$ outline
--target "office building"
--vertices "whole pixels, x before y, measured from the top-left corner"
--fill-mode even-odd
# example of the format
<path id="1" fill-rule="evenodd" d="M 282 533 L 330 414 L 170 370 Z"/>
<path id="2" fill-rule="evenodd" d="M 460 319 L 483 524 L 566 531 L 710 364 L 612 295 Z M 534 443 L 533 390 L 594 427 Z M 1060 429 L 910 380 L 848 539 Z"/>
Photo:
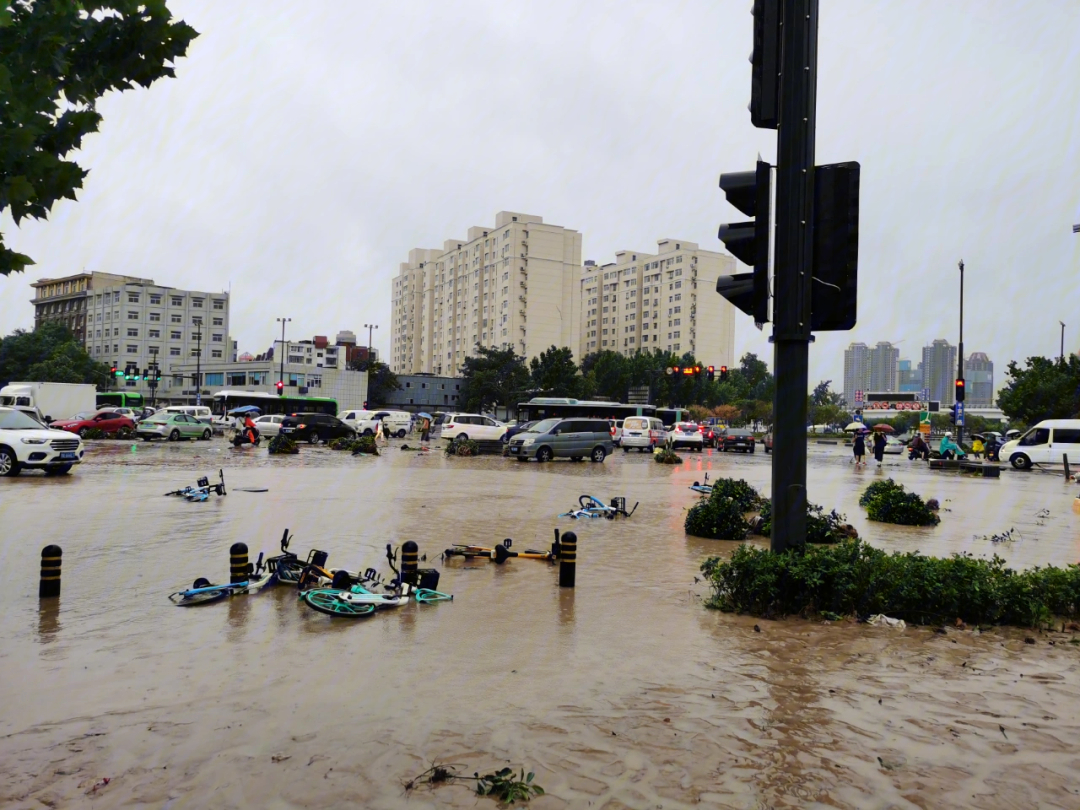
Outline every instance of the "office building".
<path id="1" fill-rule="evenodd" d="M 850 343 L 844 354 L 844 383 L 843 392 L 846 405 L 850 408 L 856 407 L 857 401 L 856 392 L 866 392 L 871 390 L 871 359 L 869 347 L 864 343 Z"/>
<path id="2" fill-rule="evenodd" d="M 965 359 L 965 407 L 994 407 L 994 368 L 993 363 L 984 352 L 973 352 Z"/>
<path id="3" fill-rule="evenodd" d="M 929 399 L 939 401 L 944 407 L 953 404 L 955 400 L 954 386 L 958 370 L 957 355 L 957 348 L 943 339 L 939 339 L 922 349 L 923 382 L 922 387 L 929 390 Z"/>
<path id="4" fill-rule="evenodd" d="M 229 294 L 184 290 L 157 284 L 151 279 L 95 272 L 56 279 L 42 279 L 34 283 L 35 326 L 50 320 L 59 320 L 70 327 L 79 341 L 94 360 L 124 369 L 131 366 L 147 370 L 155 361 L 166 376 L 172 365 L 192 360 L 200 353 L 204 361 L 228 362 L 235 358 L 235 345 L 229 335 Z M 148 395 L 150 389 L 141 378 L 137 380 L 117 379 L 119 387 Z"/>
<path id="5" fill-rule="evenodd" d="M 879 342 L 870 351 L 870 390 L 877 392 L 896 392 L 899 388 L 899 350 L 888 342 Z"/>
<path id="6" fill-rule="evenodd" d="M 717 276 L 735 273 L 735 259 L 725 254 L 700 249 L 696 243 L 683 240 L 660 239 L 656 254 L 625 250 L 617 252 L 615 262 L 601 266 L 586 262 L 580 283 L 580 343 L 576 351 L 579 359 L 590 353 L 608 350 L 627 355 L 643 350 L 660 350 L 680 354 L 691 353 L 700 363 L 717 366 L 734 364 L 734 341 L 735 307 L 715 292 Z"/>
<path id="7" fill-rule="evenodd" d="M 313 355 L 310 363 L 306 352 L 287 358 L 283 368 L 280 362 L 267 357 L 245 361 L 205 360 L 198 364 L 192 360 L 173 364 L 162 380 L 156 394 L 157 404 L 193 404 L 200 389 L 202 404 L 210 406 L 214 394 L 223 390 L 277 394 L 276 384 L 280 378 L 284 383 L 284 393 L 291 396 L 327 397 L 335 399 L 341 409 L 362 407 L 367 398 L 368 384 L 367 372 L 316 365 Z M 193 385 L 197 372 L 203 377 L 201 389 Z M 291 362 L 299 357 L 301 362 Z"/>
<path id="8" fill-rule="evenodd" d="M 464 359 L 474 354 L 476 345 L 511 349 L 529 359 L 553 345 L 578 347 L 580 318 L 581 234 L 574 230 L 545 223 L 541 217 L 506 211 L 497 214 L 494 227 L 470 227 L 466 238 L 446 240 L 440 249 L 412 249 L 392 283 L 390 368 L 398 374 L 428 373 L 451 376 L 459 374 Z"/>
<path id="9" fill-rule="evenodd" d="M 454 410 L 459 408 L 460 389 L 462 382 L 460 377 L 439 376 L 427 374 L 398 375 L 397 379 L 402 388 L 389 392 L 383 405 L 387 408 L 408 411 L 414 413 L 424 411 L 430 414 L 440 411 Z"/>

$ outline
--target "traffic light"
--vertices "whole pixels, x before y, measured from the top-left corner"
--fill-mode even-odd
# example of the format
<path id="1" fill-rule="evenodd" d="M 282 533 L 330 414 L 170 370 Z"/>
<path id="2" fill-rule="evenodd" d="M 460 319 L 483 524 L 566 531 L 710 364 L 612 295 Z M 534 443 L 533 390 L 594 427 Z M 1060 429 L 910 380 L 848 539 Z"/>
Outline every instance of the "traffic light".
<path id="1" fill-rule="evenodd" d="M 955 402 L 963 402 L 965 399 L 965 383 L 964 379 L 955 379 Z"/>
<path id="2" fill-rule="evenodd" d="M 279 380 L 276 385 L 277 392 L 279 396 L 283 396 L 284 382 Z"/>
<path id="3" fill-rule="evenodd" d="M 142 380 L 147 381 L 150 377 L 150 368 L 143 368 L 142 373 Z"/>
<path id="4" fill-rule="evenodd" d="M 754 0 L 752 8 L 753 20 L 753 50 L 750 58 L 752 69 L 751 101 L 749 107 L 753 126 L 759 128 L 778 129 L 778 119 L 780 76 L 780 0 Z"/>
<path id="5" fill-rule="evenodd" d="M 695 365 L 693 368 L 693 372 L 694 376 L 699 377 L 700 377 L 702 371 L 702 367 L 699 365 Z"/>
<path id="6" fill-rule="evenodd" d="M 110 372 L 112 376 L 121 376 L 118 371 L 118 365 L 115 361 L 111 367 L 111 372 Z"/>
<path id="7" fill-rule="evenodd" d="M 950 413 L 950 420 L 951 424 L 956 425 L 957 423 L 957 413 L 959 405 L 958 404 L 954 404 L 949 407 Z"/>
<path id="8" fill-rule="evenodd" d="M 156 381 L 160 381 L 162 377 L 162 373 L 160 369 L 161 368 L 155 367 L 155 373 L 154 377 Z"/>
<path id="9" fill-rule="evenodd" d="M 857 161 L 814 167 L 814 216 L 811 306 L 811 331 L 843 331 L 853 329 L 857 319 L 857 279 L 860 165 Z"/>
<path id="10" fill-rule="evenodd" d="M 711 365 L 707 367 L 707 378 L 709 382 L 713 382 L 715 378 L 715 367 Z"/>
<path id="11" fill-rule="evenodd" d="M 666 371 L 667 375 L 679 375 L 682 371 L 681 367 L 677 366 L 668 367 Z"/>
<path id="12" fill-rule="evenodd" d="M 725 364 L 720 367 L 720 382 L 728 382 L 728 368 Z"/>
<path id="13" fill-rule="evenodd" d="M 739 260 L 753 268 L 753 272 L 719 277 L 716 283 L 716 291 L 743 312 L 753 317 L 756 324 L 768 322 L 769 284 L 769 256 L 772 234 L 771 223 L 771 165 L 758 160 L 756 170 L 721 174 L 720 185 L 730 203 L 741 212 L 754 217 L 753 221 L 720 225 L 717 238 L 723 241 L 728 251 Z"/>

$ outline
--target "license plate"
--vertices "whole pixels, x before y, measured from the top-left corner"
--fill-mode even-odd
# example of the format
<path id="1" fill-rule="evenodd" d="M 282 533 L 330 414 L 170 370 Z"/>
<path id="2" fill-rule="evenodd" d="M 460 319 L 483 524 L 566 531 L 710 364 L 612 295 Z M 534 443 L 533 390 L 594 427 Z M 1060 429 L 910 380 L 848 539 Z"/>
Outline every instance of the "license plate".
<path id="1" fill-rule="evenodd" d="M 512 446 L 509 451 L 513 454 L 519 454 L 521 448 L 516 446 Z"/>
<path id="2" fill-rule="evenodd" d="M 282 427 L 284 428 L 280 428 L 280 432 L 285 433 L 290 433 L 294 431 L 294 428 L 288 427 Z"/>
<path id="3" fill-rule="evenodd" d="M 59 454 L 59 458 L 63 460 L 73 460 L 77 458 L 77 454 L 74 452 L 64 452 Z"/>

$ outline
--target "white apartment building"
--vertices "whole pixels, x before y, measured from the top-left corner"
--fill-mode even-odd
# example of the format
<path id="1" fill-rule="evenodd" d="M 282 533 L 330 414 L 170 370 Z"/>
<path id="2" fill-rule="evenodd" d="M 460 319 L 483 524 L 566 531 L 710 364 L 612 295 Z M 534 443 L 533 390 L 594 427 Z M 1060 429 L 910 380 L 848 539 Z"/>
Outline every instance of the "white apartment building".
<path id="1" fill-rule="evenodd" d="M 844 358 L 844 380 L 843 387 L 844 399 L 847 405 L 853 409 L 856 405 L 856 392 L 860 391 L 864 393 L 871 390 L 871 349 L 863 342 L 852 342 L 845 351 Z"/>
<path id="2" fill-rule="evenodd" d="M 878 342 L 875 347 L 870 349 L 870 386 L 869 390 L 877 392 L 899 392 L 899 350 L 889 342 Z"/>
<path id="3" fill-rule="evenodd" d="M 735 307 L 715 292 L 717 277 L 735 273 L 735 260 L 726 254 L 700 249 L 696 243 L 683 240 L 660 239 L 656 254 L 621 250 L 613 263 L 599 267 L 587 261 L 580 284 L 581 316 L 579 358 L 594 352 L 609 350 L 625 354 L 656 349 L 682 354 L 690 351 L 702 364 L 734 366 Z"/>
<path id="4" fill-rule="evenodd" d="M 398 374 L 429 373 L 456 377 L 465 358 L 473 354 L 476 345 L 511 349 L 529 359 L 553 345 L 575 348 L 579 345 L 580 311 L 581 234 L 575 230 L 544 223 L 542 217 L 507 211 L 497 213 L 494 227 L 471 227 L 465 239 L 447 240 L 441 249 L 413 249 L 393 281 L 390 368 Z"/>

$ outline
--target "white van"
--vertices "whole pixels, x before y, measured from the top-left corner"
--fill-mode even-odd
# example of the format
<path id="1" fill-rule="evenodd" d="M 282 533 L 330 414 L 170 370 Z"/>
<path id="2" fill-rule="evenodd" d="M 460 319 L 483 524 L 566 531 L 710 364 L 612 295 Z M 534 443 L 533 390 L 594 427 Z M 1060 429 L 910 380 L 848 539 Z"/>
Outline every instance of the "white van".
<path id="1" fill-rule="evenodd" d="M 623 421 L 620 443 L 625 453 L 631 448 L 635 448 L 642 452 L 661 446 L 667 441 L 668 431 L 661 420 L 655 417 L 639 416 L 628 416 Z"/>
<path id="2" fill-rule="evenodd" d="M 362 435 L 373 435 L 380 422 L 385 422 L 391 435 L 402 438 L 406 436 L 411 426 L 412 416 L 409 412 L 384 410 L 368 411 L 354 409 L 340 412 L 337 417 Z"/>
<path id="3" fill-rule="evenodd" d="M 213 417 L 210 408 L 206 406 L 169 406 L 158 410 L 158 413 L 183 413 L 207 424 L 212 424 Z"/>
<path id="4" fill-rule="evenodd" d="M 1033 464 L 1063 464 L 1063 456 L 1068 456 L 1072 464 L 1080 464 L 1080 419 L 1044 420 L 1015 440 L 1007 442 L 1001 449 L 999 455 L 1000 459 L 1009 461 L 1016 469 L 1030 469 Z"/>

